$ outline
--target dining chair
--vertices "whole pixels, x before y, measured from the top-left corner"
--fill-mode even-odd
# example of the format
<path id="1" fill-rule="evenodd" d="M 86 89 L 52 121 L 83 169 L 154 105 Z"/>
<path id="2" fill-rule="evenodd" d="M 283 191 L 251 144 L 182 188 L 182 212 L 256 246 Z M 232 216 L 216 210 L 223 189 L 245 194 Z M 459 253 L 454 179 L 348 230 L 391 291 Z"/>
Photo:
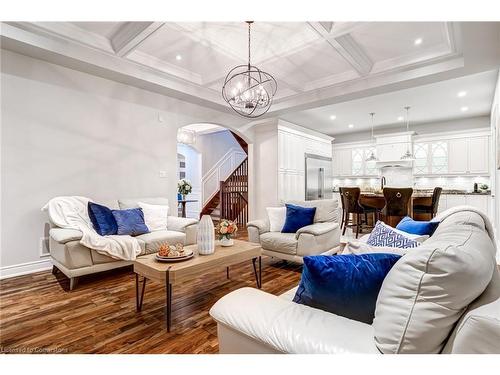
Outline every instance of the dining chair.
<path id="1" fill-rule="evenodd" d="M 343 216 L 342 220 L 343 226 L 343 230 L 342 234 L 345 235 L 347 227 L 356 227 L 356 238 L 358 238 L 359 232 L 362 228 L 367 226 L 368 222 L 367 218 L 367 214 L 370 213 L 376 214 L 375 208 L 371 208 L 362 206 L 359 202 L 361 191 L 359 187 L 341 187 L 341 196 L 343 203 Z M 350 217 L 351 213 L 353 216 L 351 221 Z M 354 217 L 357 219 L 354 222 Z"/>
<path id="2" fill-rule="evenodd" d="M 436 187 L 434 188 L 430 207 L 427 205 L 415 205 L 413 208 L 413 213 L 416 214 L 428 214 L 433 218 L 436 216 L 438 208 L 440 197 L 442 192 L 442 188 L 440 187 Z"/>
<path id="3" fill-rule="evenodd" d="M 381 211 L 381 215 L 385 223 L 393 227 L 395 227 L 403 217 L 408 216 L 410 213 L 409 207 L 411 198 L 413 193 L 413 188 L 389 188 L 385 187 L 383 190 L 383 194 L 385 199 L 385 206 Z"/>

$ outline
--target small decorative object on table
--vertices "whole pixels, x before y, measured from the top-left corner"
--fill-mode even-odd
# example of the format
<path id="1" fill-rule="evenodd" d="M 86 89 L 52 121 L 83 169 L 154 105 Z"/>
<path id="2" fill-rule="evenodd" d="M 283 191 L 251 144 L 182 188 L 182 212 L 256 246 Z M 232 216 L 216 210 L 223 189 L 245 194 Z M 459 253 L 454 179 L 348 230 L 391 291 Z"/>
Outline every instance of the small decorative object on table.
<path id="1" fill-rule="evenodd" d="M 486 192 L 488 190 L 489 186 L 486 184 L 481 184 L 480 183 L 479 188 L 482 192 Z"/>
<path id="2" fill-rule="evenodd" d="M 172 262 L 186 260 L 191 258 L 194 255 L 192 250 L 186 251 L 184 250 L 184 246 L 182 243 L 178 243 L 174 246 L 170 246 L 167 242 L 160 245 L 158 252 L 156 256 L 156 260 L 162 262 Z"/>
<path id="3" fill-rule="evenodd" d="M 236 224 L 232 221 L 231 221 L 224 219 L 218 224 L 217 229 L 217 234 L 219 235 L 220 245 L 223 246 L 232 246 L 234 243 L 232 236 L 237 232 L 238 228 Z"/>
<path id="4" fill-rule="evenodd" d="M 182 199 L 185 200 L 186 196 L 190 193 L 192 192 L 192 185 L 190 181 L 186 179 L 180 179 L 178 182 L 177 187 L 178 185 L 178 193 L 182 195 Z"/>
<path id="5" fill-rule="evenodd" d="M 214 253 L 215 249 L 215 231 L 212 219 L 209 215 L 203 215 L 198 225 L 197 243 L 198 251 L 199 255 L 209 255 Z"/>

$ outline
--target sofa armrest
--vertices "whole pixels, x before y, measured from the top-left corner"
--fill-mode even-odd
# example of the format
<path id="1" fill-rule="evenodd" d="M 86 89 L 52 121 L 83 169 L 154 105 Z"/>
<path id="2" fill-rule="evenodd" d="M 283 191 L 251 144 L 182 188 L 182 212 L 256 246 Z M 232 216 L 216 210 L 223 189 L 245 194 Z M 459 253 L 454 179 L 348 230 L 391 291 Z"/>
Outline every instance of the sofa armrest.
<path id="1" fill-rule="evenodd" d="M 252 339 L 256 344 L 260 343 L 264 346 L 283 353 L 317 354 L 348 353 L 379 353 L 374 343 L 374 333 L 371 325 L 355 321 L 320 310 L 296 303 L 253 288 L 242 288 L 228 294 L 220 299 L 210 310 L 210 314 L 219 324 L 228 327 L 234 332 L 241 335 L 242 340 Z M 228 347 L 226 340 L 231 340 L 234 345 L 234 334 L 230 339 L 223 336 L 218 337 L 221 347 Z"/>
<path id="2" fill-rule="evenodd" d="M 270 224 L 268 220 L 254 220 L 247 223 L 247 228 L 251 228 L 252 227 L 257 229 L 260 235 L 261 234 L 271 231 L 270 230 Z"/>
<path id="3" fill-rule="evenodd" d="M 339 224 L 334 222 L 323 222 L 321 223 L 317 223 L 300 228 L 296 233 L 296 239 L 298 239 L 301 234 L 310 234 L 315 236 L 319 236 L 327 233 L 334 230 L 339 227 Z"/>
<path id="4" fill-rule="evenodd" d="M 190 218 L 177 217 L 173 216 L 168 216 L 167 226 L 168 230 L 176 231 L 185 233 L 187 228 L 190 226 L 198 224 L 198 220 Z"/>
<path id="5" fill-rule="evenodd" d="M 60 228 L 52 228 L 49 232 L 50 237 L 55 241 L 61 244 L 64 244 L 71 241 L 77 241 L 81 239 L 83 235 L 83 234 L 80 230 Z"/>

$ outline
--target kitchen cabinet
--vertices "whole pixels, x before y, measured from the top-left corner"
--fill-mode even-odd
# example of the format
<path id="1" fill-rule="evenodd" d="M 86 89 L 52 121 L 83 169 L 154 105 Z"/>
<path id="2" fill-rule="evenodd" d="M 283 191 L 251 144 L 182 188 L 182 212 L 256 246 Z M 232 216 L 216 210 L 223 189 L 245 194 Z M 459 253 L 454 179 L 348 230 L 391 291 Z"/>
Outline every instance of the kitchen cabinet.
<path id="1" fill-rule="evenodd" d="M 479 136 L 477 137 L 450 139 L 448 142 L 449 155 L 448 153 L 448 173 L 453 174 L 489 174 L 489 136 Z"/>
<path id="2" fill-rule="evenodd" d="M 480 210 L 486 214 L 486 215 L 490 216 L 490 209 L 491 195 L 483 195 L 461 194 L 442 194 L 439 202 L 438 209 L 438 213 L 442 212 L 450 208 L 463 205 L 468 205 L 476 208 Z"/>
<path id="3" fill-rule="evenodd" d="M 352 176 L 352 148 L 347 148 L 345 149 L 339 149 L 334 152 L 333 160 L 334 176 Z"/>
<path id="4" fill-rule="evenodd" d="M 330 139 L 322 139 L 294 129 L 290 129 L 284 126 L 278 126 L 278 200 L 282 202 L 290 200 L 300 200 L 305 198 L 305 153 L 318 155 L 331 158 L 332 156 L 332 144 Z"/>
<path id="5" fill-rule="evenodd" d="M 413 170 L 415 175 L 440 175 L 448 173 L 448 141 L 439 140 L 438 141 L 416 142 L 414 144 L 414 157 Z"/>

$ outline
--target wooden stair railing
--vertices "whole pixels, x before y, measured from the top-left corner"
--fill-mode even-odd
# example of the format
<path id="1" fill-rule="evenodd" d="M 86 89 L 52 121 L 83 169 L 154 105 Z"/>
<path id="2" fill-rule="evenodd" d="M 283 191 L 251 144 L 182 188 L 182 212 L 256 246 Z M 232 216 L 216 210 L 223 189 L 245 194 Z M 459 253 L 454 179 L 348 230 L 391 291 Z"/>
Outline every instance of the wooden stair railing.
<path id="1" fill-rule="evenodd" d="M 248 159 L 246 158 L 226 180 L 220 182 L 219 190 L 204 206 L 200 214 L 200 218 L 204 215 L 209 215 L 220 206 L 220 218 L 236 221 L 241 226 L 245 226 L 248 220 Z M 231 131 L 231 133 L 246 154 L 248 155 L 248 145 L 245 140 L 235 133 Z"/>
<path id="2" fill-rule="evenodd" d="M 219 190 L 220 212 L 220 218 L 234 221 L 241 227 L 247 226 L 248 218 L 248 158 L 245 158 L 243 161 L 225 181 L 221 181 Z"/>

